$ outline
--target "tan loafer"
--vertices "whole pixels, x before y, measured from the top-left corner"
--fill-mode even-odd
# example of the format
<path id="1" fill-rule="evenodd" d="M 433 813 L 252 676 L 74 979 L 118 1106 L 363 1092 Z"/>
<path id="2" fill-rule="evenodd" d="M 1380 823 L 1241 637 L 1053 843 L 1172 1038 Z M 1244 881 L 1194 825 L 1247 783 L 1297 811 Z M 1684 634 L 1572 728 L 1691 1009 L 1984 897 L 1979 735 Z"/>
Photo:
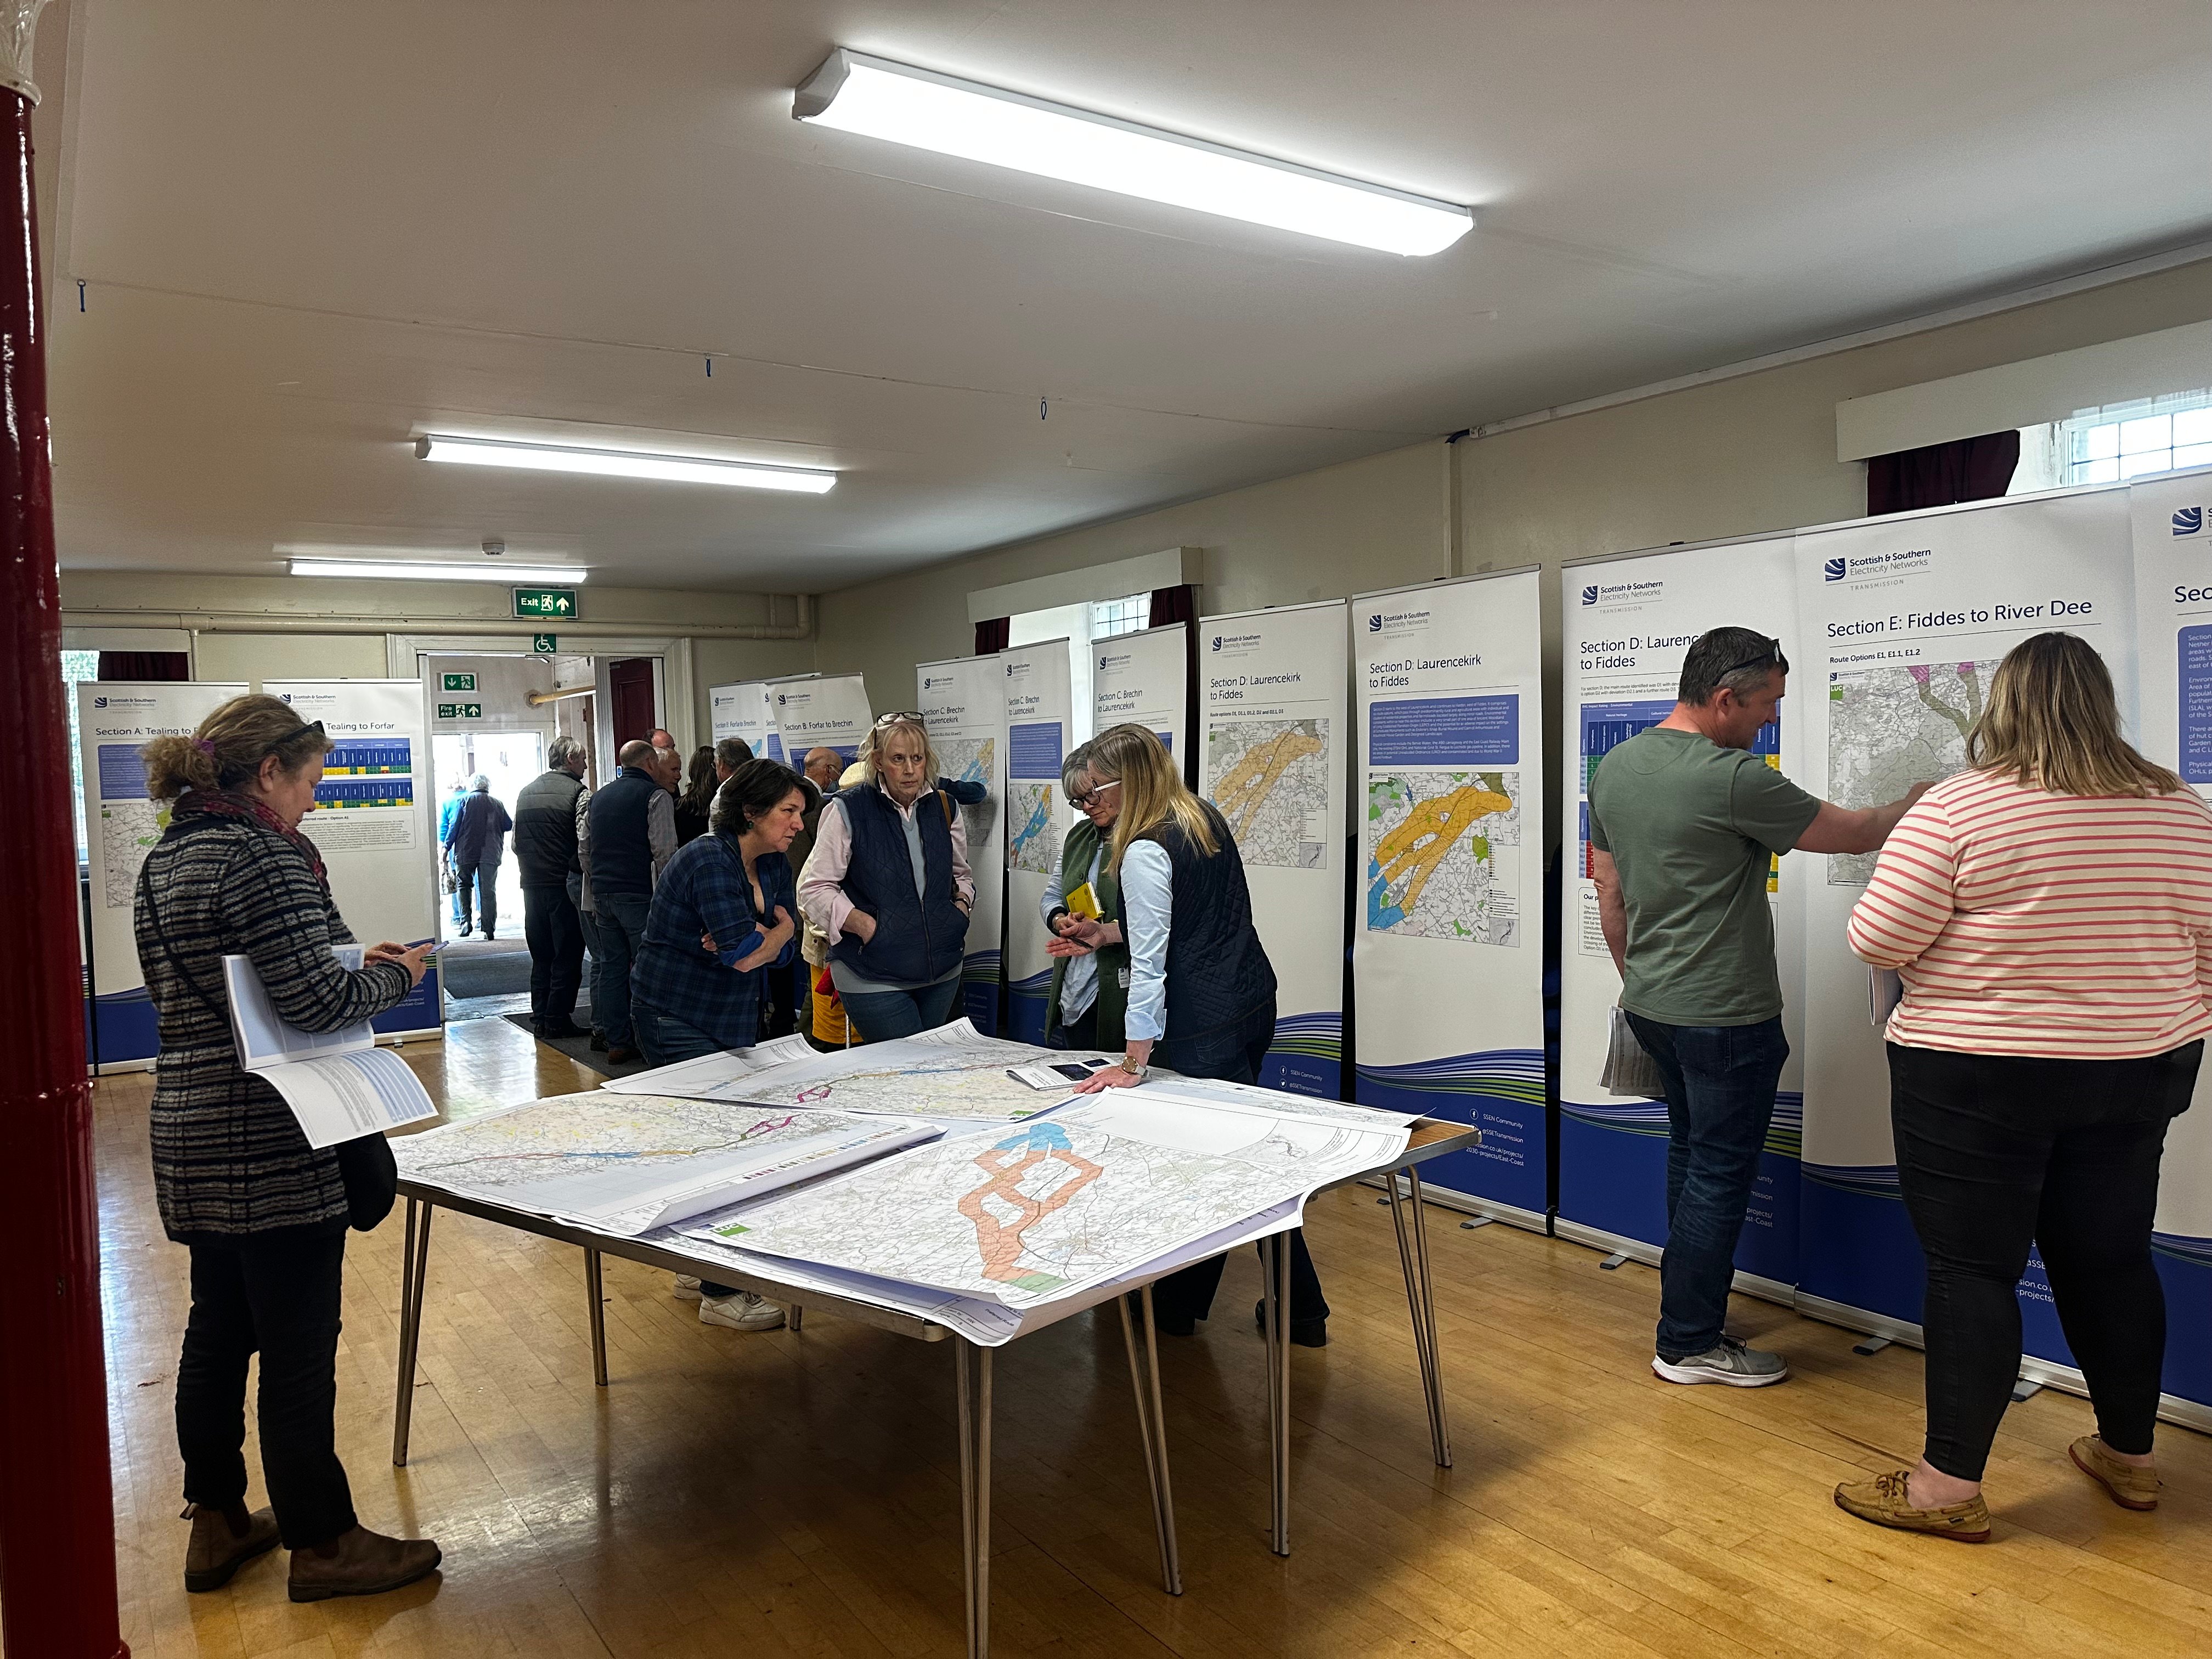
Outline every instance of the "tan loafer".
<path id="1" fill-rule="evenodd" d="M 2069 1456 L 2075 1466 L 2101 1485 L 2118 1504 L 2134 1512 L 2156 1510 L 2161 1481 L 2154 1468 L 2125 1463 L 2113 1455 L 2100 1437 L 2094 1434 L 2079 1438 L 2069 1445 Z"/>
<path id="2" fill-rule="evenodd" d="M 1989 1510 L 1979 1493 L 1960 1504 L 1924 1510 L 1911 1506 L 1908 1493 L 1909 1471 L 1901 1469 L 1872 1477 L 1868 1480 L 1839 1484 L 1833 1493 L 1836 1504 L 1847 1512 L 1875 1524 L 1972 1543 L 1986 1542 L 1990 1535 Z"/>
<path id="3" fill-rule="evenodd" d="M 181 1516 L 192 1522 L 184 1574 L 185 1587 L 189 1593 L 208 1592 L 225 1585 L 246 1562 L 272 1549 L 279 1540 L 278 1528 L 270 1508 L 252 1512 L 246 1534 L 234 1534 L 222 1510 L 190 1504 Z"/>

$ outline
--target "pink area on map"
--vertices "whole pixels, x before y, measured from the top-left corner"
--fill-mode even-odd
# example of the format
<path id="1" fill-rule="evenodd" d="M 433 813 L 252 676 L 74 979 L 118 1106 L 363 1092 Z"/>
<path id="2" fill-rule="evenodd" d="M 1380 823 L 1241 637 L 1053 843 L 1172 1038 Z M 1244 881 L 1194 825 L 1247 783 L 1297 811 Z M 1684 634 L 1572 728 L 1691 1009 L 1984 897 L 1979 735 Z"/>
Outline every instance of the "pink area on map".
<path id="1" fill-rule="evenodd" d="M 1908 667 L 1908 673 L 1917 682 L 1923 686 L 1929 683 L 1930 669 L 1926 665 L 1918 665 Z"/>

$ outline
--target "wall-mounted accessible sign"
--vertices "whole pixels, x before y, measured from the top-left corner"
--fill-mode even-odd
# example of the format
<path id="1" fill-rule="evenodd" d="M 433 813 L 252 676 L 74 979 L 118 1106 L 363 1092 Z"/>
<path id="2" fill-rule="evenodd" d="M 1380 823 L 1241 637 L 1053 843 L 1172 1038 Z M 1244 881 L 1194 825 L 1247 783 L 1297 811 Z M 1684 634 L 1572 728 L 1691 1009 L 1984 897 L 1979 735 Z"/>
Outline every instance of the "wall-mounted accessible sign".
<path id="1" fill-rule="evenodd" d="M 531 649 L 533 654 L 550 655 L 554 654 L 557 647 L 557 636 L 550 633 L 532 634 Z"/>
<path id="2" fill-rule="evenodd" d="M 578 590 L 572 587 L 518 587 L 512 588 L 514 615 L 518 619 L 548 618 L 569 618 L 578 615 Z"/>

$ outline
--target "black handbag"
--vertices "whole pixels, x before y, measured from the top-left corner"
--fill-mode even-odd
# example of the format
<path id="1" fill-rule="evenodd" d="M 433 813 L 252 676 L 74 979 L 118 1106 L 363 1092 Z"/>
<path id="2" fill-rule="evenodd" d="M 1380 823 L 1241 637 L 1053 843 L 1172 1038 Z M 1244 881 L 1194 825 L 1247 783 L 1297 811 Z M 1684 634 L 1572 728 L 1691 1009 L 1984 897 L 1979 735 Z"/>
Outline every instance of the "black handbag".
<path id="1" fill-rule="evenodd" d="M 350 1229 L 364 1232 L 373 1231 L 392 1211 L 397 1200 L 398 1164 L 385 1134 L 373 1133 L 332 1146 L 346 1198 Z M 149 860 L 142 863 L 138 881 L 138 897 L 153 925 L 153 938 L 168 964 L 204 1006 L 227 1026 L 231 1019 L 227 1000 L 219 1000 L 207 991 L 170 945 L 153 895 Z M 179 833 L 173 827 L 164 837 Z"/>

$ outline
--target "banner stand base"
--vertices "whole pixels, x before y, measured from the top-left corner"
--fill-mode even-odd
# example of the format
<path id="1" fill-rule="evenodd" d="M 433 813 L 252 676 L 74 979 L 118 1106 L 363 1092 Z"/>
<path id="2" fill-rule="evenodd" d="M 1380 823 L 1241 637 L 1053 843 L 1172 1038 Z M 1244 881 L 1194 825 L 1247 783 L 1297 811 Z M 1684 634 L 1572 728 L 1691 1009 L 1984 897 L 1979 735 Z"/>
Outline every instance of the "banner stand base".
<path id="1" fill-rule="evenodd" d="M 1861 1331 L 1919 1349 L 1924 1346 L 1920 1326 L 1820 1297 L 1800 1296 L 1796 1300 L 1797 1310 L 1807 1316 L 1847 1329 Z M 2019 1371 L 2021 1380 L 2087 1399 L 2089 1394 L 2079 1369 L 2025 1355 Z M 2212 1406 L 2162 1393 L 2159 1413 L 2160 1420 L 2212 1435 Z"/>
<path id="2" fill-rule="evenodd" d="M 1656 1268 L 1661 1262 L 1662 1249 L 1643 1241 L 1610 1233 L 1561 1218 L 1555 1224 L 1556 1237 L 1608 1254 L 1617 1253 L 1643 1265 Z M 1785 1306 L 1797 1305 L 1795 1286 L 1739 1270 L 1733 1278 L 1732 1291 Z"/>
<path id="3" fill-rule="evenodd" d="M 1437 1206 L 1460 1213 L 1482 1217 L 1545 1236 L 1551 1234 L 1550 1218 L 1546 1214 L 1497 1201 L 1443 1189 L 1425 1180 L 1423 1185 L 1423 1199 Z M 1362 1182 L 1379 1191 L 1386 1189 L 1384 1177 L 1375 1177 Z M 1401 1191 L 1407 1186 L 1401 1181 Z"/>

